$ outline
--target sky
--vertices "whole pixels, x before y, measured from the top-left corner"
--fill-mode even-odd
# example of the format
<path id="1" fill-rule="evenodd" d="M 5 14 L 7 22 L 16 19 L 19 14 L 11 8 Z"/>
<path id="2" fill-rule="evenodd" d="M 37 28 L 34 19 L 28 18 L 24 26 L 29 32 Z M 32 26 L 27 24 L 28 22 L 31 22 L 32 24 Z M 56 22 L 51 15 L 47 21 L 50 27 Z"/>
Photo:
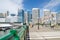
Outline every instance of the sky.
<path id="1" fill-rule="evenodd" d="M 17 14 L 18 10 L 18 8 L 24 9 L 23 8 L 23 0 L 17 0 L 19 1 L 15 0 L 0 0 L 0 13 L 3 12 L 9 11 L 9 13 L 13 13 Z"/>
<path id="2" fill-rule="evenodd" d="M 59 12 L 60 10 L 60 0 L 25 0 L 24 3 L 24 8 L 28 10 L 31 10 L 33 8 L 39 8 L 40 10 L 40 16 L 44 15 L 43 14 L 43 9 L 48 9 L 54 12 Z"/>
<path id="3" fill-rule="evenodd" d="M 31 11 L 33 7 L 34 8 L 39 8 L 40 10 L 40 16 L 44 15 L 43 14 L 43 9 L 48 9 L 55 12 L 59 12 L 60 10 L 60 0 L 0 0 L 0 12 L 4 12 L 9 11 L 11 13 L 15 13 L 16 15 L 18 11 L 18 7 L 20 9 L 28 10 Z"/>

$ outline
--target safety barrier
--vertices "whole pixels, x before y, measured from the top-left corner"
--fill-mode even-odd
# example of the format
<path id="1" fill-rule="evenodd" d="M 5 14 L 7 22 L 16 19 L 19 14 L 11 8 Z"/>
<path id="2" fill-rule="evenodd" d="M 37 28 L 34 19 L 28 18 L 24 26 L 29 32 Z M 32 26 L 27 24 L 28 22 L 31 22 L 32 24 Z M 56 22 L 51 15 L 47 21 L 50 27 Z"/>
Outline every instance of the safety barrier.
<path id="1" fill-rule="evenodd" d="M 25 40 L 26 36 L 27 31 L 26 33 L 28 26 L 24 25 L 20 28 L 18 29 L 11 29 L 9 33 L 8 34 L 1 37 L 0 36 L 0 40 Z"/>

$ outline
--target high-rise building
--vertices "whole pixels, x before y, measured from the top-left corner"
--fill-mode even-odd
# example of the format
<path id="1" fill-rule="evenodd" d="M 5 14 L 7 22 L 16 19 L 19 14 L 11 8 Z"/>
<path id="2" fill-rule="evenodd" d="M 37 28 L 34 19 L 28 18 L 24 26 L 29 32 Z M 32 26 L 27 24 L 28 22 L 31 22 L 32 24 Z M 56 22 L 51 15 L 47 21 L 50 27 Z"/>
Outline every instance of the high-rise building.
<path id="1" fill-rule="evenodd" d="M 9 11 L 8 12 L 7 10 L 6 15 L 9 16 Z"/>
<path id="2" fill-rule="evenodd" d="M 47 9 L 45 9 L 43 10 L 44 14 L 44 23 L 46 24 L 50 24 L 51 18 L 51 11 Z"/>
<path id="3" fill-rule="evenodd" d="M 41 19 L 41 24 L 45 23 L 44 22 L 44 15 Z"/>
<path id="4" fill-rule="evenodd" d="M 34 24 L 38 23 L 40 15 L 40 9 L 38 8 L 33 8 L 32 11 L 32 24 Z"/>
<path id="5" fill-rule="evenodd" d="M 59 11 L 56 15 L 56 20 L 57 24 L 60 24 L 60 13 Z"/>
<path id="6" fill-rule="evenodd" d="M 24 14 L 24 23 L 28 24 L 28 13 L 27 10 Z"/>
<path id="7" fill-rule="evenodd" d="M 2 13 L 0 13 L 0 22 L 6 22 L 6 18 L 8 15 L 8 13 L 6 12 Z"/>
<path id="8" fill-rule="evenodd" d="M 5 18 L 6 17 L 5 13 L 0 13 L 0 18 Z"/>
<path id="9" fill-rule="evenodd" d="M 24 10 L 22 9 L 18 9 L 18 22 L 24 23 Z"/>
<path id="10" fill-rule="evenodd" d="M 30 11 L 28 11 L 28 22 L 29 24 L 32 20 L 30 19 L 32 19 L 32 15 Z"/>
<path id="11" fill-rule="evenodd" d="M 6 17 L 6 22 L 11 22 L 11 23 L 19 21 L 18 20 L 18 18 L 16 14 L 10 14 L 10 15 Z"/>
<path id="12" fill-rule="evenodd" d="M 17 22 L 18 20 L 17 15 L 15 14 L 11 14 L 11 22 Z"/>
<path id="13" fill-rule="evenodd" d="M 16 16 L 16 14 L 9 14 L 12 16 Z"/>
<path id="14" fill-rule="evenodd" d="M 24 22 L 28 24 L 29 22 L 30 24 L 32 17 L 31 19 L 32 15 L 30 12 L 31 11 L 26 11 L 24 14 Z"/>
<path id="15" fill-rule="evenodd" d="M 58 12 L 51 12 L 51 24 L 56 24 L 56 13 Z"/>
<path id="16" fill-rule="evenodd" d="M 10 15 L 6 17 L 6 22 L 11 22 L 11 15 Z"/>

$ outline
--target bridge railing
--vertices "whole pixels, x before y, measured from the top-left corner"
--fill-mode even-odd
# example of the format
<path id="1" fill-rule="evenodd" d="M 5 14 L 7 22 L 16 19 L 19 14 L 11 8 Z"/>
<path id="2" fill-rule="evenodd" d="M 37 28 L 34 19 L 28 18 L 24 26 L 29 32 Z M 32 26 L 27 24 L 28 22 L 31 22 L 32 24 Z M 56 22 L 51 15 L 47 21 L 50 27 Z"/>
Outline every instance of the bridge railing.
<path id="1" fill-rule="evenodd" d="M 0 40 L 25 40 L 27 31 L 28 26 L 24 25 L 20 28 L 18 29 L 11 29 L 9 33 L 8 34 L 1 37 L 0 36 Z"/>

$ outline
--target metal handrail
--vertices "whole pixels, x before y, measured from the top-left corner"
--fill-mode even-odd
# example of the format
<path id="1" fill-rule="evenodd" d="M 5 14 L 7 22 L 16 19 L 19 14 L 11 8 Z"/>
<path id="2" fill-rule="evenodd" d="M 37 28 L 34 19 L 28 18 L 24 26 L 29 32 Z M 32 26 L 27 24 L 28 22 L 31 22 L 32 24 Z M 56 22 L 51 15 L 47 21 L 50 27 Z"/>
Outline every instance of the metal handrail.
<path id="1" fill-rule="evenodd" d="M 8 34 L 0 38 L 0 40 L 7 40 L 14 35 L 10 33 L 8 33 Z"/>
<path id="2" fill-rule="evenodd" d="M 26 25 L 22 25 L 24 26 L 20 28 L 20 30 L 11 29 L 10 31 L 11 32 L 6 35 L 2 37 L 0 37 L 0 40 L 10 40 L 12 37 L 13 39 L 14 40 L 20 40 L 22 36 L 25 36 L 27 34 L 24 34 L 27 29 L 27 26 Z M 13 38 L 13 37 L 14 37 L 15 38 Z"/>

